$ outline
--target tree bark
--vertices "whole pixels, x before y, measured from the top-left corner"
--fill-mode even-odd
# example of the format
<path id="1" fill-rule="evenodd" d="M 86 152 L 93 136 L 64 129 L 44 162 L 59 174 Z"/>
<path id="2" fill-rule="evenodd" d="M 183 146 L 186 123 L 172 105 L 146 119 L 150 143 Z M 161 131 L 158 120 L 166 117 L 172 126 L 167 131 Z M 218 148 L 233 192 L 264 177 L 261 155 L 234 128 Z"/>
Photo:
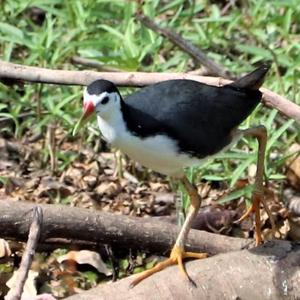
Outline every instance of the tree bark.
<path id="1" fill-rule="evenodd" d="M 121 248 L 128 248 L 145 250 L 154 253 L 166 254 L 172 247 L 179 232 L 179 227 L 168 223 L 158 221 L 154 221 L 150 218 L 140 218 L 117 215 L 84 209 L 58 205 L 39 204 L 43 213 L 43 221 L 40 239 L 42 243 L 54 238 L 74 239 L 83 241 L 107 244 Z M 36 205 L 31 203 L 0 200 L 0 236 L 3 238 L 26 241 L 31 221 L 30 212 Z M 253 246 L 253 241 L 245 239 L 229 237 L 197 230 L 191 230 L 188 241 L 185 248 L 190 251 L 203 252 L 214 254 L 242 249 Z"/>
<path id="2" fill-rule="evenodd" d="M 237 251 L 219 255 L 206 259 L 200 260 L 196 260 L 186 263 L 187 271 L 196 286 L 192 286 L 189 282 L 183 280 L 177 266 L 173 266 L 153 275 L 149 278 L 143 281 L 132 289 L 128 289 L 133 277 L 126 278 L 115 283 L 102 285 L 98 287 L 82 293 L 66 298 L 68 300 L 116 300 L 120 299 L 141 300 L 151 300 L 158 299 L 162 300 L 183 299 L 187 300 L 218 299 L 240 299 L 245 300 L 262 299 L 267 300 L 300 299 L 300 245 L 291 243 L 287 241 L 275 241 L 269 242 L 262 246 L 249 250 Z"/>
<path id="3" fill-rule="evenodd" d="M 0 60 L 0 82 L 9 79 L 40 83 L 46 83 L 70 85 L 86 85 L 97 79 L 105 79 L 113 82 L 119 86 L 144 86 L 167 80 L 176 79 L 189 79 L 212 85 L 222 86 L 231 82 L 231 81 L 218 77 L 200 76 L 183 73 L 157 73 L 135 72 L 106 72 L 54 70 L 43 68 L 28 66 L 6 62 Z M 300 124 L 300 107 L 291 101 L 265 88 L 260 88 L 264 95 L 262 102 L 266 106 L 277 109 L 279 111 L 283 114 L 295 120 Z"/>

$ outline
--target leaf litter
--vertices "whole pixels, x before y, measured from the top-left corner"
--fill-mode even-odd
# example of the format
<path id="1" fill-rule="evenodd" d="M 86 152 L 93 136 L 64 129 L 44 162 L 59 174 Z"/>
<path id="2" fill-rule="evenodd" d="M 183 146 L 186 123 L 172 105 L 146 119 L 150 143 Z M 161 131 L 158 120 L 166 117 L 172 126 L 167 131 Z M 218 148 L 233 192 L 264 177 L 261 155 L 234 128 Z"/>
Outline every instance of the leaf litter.
<path id="1" fill-rule="evenodd" d="M 57 150 L 56 155 L 58 169 L 54 172 L 49 169 L 49 158 L 45 151 L 45 138 L 40 138 L 31 143 L 32 137 L 28 135 L 19 140 L 0 138 L 0 198 L 5 199 L 11 198 L 18 201 L 31 201 L 37 203 L 61 204 L 92 209 L 133 216 L 146 217 L 150 216 L 166 222 L 177 223 L 175 203 L 177 195 L 170 187 L 168 179 L 154 172 L 150 172 L 123 156 L 121 158 L 123 178 L 119 176 L 114 152 L 95 152 L 88 145 L 81 147 L 79 142 L 71 137 L 59 127 L 56 131 Z M 49 293 L 58 299 L 91 287 L 100 282 L 110 280 L 113 267 L 108 254 L 104 260 L 98 253 L 82 249 L 57 255 L 53 252 L 35 259 L 35 268 L 40 287 L 38 293 Z M 243 237 L 253 237 L 253 222 L 249 219 L 239 225 L 233 223 L 245 210 L 245 199 L 241 198 L 235 201 L 230 201 L 224 205 L 219 204 L 219 200 L 225 195 L 232 191 L 228 188 L 212 188 L 209 184 L 198 183 L 197 188 L 203 199 L 203 206 L 193 223 L 193 228 L 224 234 Z M 118 261 L 118 278 L 140 271 L 153 265 L 159 258 L 155 256 L 137 252 L 121 253 L 117 251 L 113 253 Z M 276 187 L 269 186 L 267 190 L 267 196 L 271 211 L 275 217 L 281 233 L 283 237 L 287 237 L 289 230 L 289 225 L 287 221 L 287 209 L 282 205 L 274 191 Z M 241 179 L 236 183 L 235 190 L 250 185 L 253 180 L 255 165 L 248 173 L 250 179 Z M 265 238 L 270 238 L 270 224 L 267 216 L 262 209 L 263 231 Z M 9 244 L 5 240 L 0 246 L 4 253 L 9 256 Z M 14 255 L 23 255 L 20 251 Z"/>

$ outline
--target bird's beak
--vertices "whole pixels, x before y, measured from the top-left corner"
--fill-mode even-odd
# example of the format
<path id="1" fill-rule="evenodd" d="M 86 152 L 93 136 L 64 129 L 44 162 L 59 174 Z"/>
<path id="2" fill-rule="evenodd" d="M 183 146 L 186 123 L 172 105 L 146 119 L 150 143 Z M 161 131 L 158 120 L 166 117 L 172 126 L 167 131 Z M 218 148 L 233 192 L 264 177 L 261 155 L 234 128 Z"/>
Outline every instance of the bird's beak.
<path id="1" fill-rule="evenodd" d="M 83 113 L 80 118 L 78 122 L 76 124 L 73 130 L 73 136 L 75 136 L 78 132 L 81 127 L 86 123 L 93 114 L 94 112 L 94 104 L 92 102 L 88 102 L 84 104 L 84 109 Z"/>

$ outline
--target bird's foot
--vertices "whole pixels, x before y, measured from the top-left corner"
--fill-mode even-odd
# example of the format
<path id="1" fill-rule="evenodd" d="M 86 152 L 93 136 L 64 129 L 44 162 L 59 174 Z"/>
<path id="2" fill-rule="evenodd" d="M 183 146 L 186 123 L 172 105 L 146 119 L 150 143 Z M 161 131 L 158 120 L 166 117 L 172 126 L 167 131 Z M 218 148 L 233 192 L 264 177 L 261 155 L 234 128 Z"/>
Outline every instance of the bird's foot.
<path id="1" fill-rule="evenodd" d="M 253 213 L 255 213 L 256 209 L 255 205 L 252 203 L 251 205 L 246 211 L 239 219 L 234 221 L 234 223 L 238 224 L 242 222 L 249 217 L 251 217 L 249 216 Z"/>
<path id="2" fill-rule="evenodd" d="M 152 275 L 164 269 L 169 266 L 177 264 L 181 273 L 186 279 L 190 280 L 190 279 L 187 273 L 183 264 L 183 259 L 188 258 L 195 258 L 200 259 L 208 257 L 208 253 L 201 253 L 187 252 L 182 249 L 182 248 L 175 245 L 172 250 L 169 258 L 157 264 L 152 268 L 143 272 L 136 277 L 132 282 L 130 286 L 131 288 L 135 286 L 143 280 Z"/>
<path id="3" fill-rule="evenodd" d="M 257 246 L 261 244 L 262 244 L 263 238 L 262 240 L 261 230 L 260 211 L 260 203 L 264 195 L 258 191 L 254 191 L 252 195 L 252 203 L 250 207 L 247 210 L 235 223 L 239 223 L 243 221 L 251 215 L 249 214 L 255 213 L 255 245 Z"/>

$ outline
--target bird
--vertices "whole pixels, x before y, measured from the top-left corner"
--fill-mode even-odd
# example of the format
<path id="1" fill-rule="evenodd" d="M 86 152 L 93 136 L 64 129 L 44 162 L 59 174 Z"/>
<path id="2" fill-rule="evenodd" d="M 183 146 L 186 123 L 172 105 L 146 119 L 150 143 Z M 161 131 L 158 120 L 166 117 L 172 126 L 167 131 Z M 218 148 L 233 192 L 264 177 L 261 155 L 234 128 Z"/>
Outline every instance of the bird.
<path id="1" fill-rule="evenodd" d="M 251 213 L 255 211 L 255 241 L 257 246 L 262 243 L 260 216 L 260 204 L 262 203 L 271 218 L 264 199 L 264 161 L 267 139 L 267 129 L 262 125 L 242 130 L 237 127 L 248 117 L 261 101 L 262 93 L 259 89 L 262 85 L 266 75 L 270 68 L 270 63 L 263 63 L 250 73 L 228 84 L 221 86 L 214 86 L 187 79 L 168 80 L 144 87 L 129 95 L 124 100 L 115 84 L 103 79 L 98 79 L 89 84 L 83 91 L 83 114 L 74 128 L 73 134 L 77 133 L 80 127 L 89 120 L 92 115 L 96 114 L 98 125 L 104 140 L 144 166 L 181 182 L 189 195 L 190 205 L 187 215 L 171 252 L 170 257 L 138 275 L 131 284 L 131 288 L 153 274 L 171 265 L 177 264 L 181 273 L 188 279 L 190 279 L 183 265 L 184 258 L 206 258 L 209 254 L 189 252 L 185 251 L 185 244 L 191 225 L 192 221 L 197 214 L 201 205 L 201 198 L 192 182 L 189 181 L 184 172 L 185 168 L 200 165 L 204 161 L 229 148 L 240 139 L 245 136 L 255 137 L 258 141 L 257 169 L 252 197 L 252 205 L 240 219 L 240 221 L 248 217 Z"/>

